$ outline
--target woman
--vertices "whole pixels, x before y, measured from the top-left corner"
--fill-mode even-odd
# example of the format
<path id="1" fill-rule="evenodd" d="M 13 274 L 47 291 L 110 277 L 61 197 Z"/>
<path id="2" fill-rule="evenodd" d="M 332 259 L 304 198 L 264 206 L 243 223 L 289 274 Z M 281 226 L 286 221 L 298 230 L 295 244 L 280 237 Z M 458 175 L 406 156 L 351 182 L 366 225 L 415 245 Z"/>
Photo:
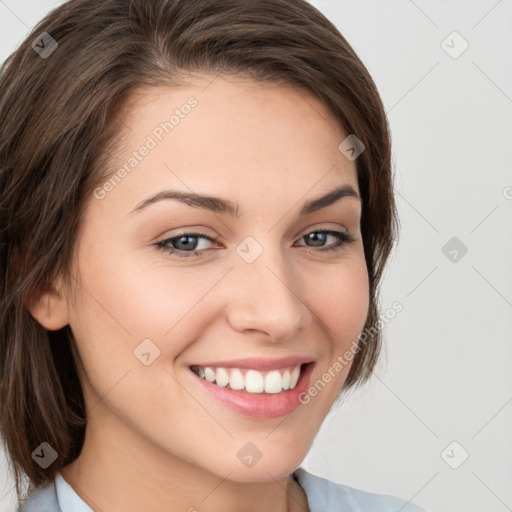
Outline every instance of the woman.
<path id="1" fill-rule="evenodd" d="M 368 380 L 379 354 L 378 286 L 396 235 L 397 218 L 393 196 L 389 134 L 383 106 L 371 77 L 348 43 L 328 20 L 303 0 L 131 0 L 71 0 L 47 15 L 5 64 L 0 81 L 1 123 L 0 145 L 2 296 L 0 408 L 3 438 L 16 478 L 18 497 L 23 473 L 32 484 L 23 511 L 248 511 L 421 510 L 402 499 L 363 492 L 306 472 L 300 465 L 331 406 L 345 391 Z"/>

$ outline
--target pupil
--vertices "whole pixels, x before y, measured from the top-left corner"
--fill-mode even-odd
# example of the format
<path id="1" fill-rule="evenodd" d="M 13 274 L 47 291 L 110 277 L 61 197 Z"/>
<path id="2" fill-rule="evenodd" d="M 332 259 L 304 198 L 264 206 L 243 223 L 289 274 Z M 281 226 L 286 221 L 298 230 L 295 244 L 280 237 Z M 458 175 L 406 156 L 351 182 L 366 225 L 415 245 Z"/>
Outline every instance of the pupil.
<path id="1" fill-rule="evenodd" d="M 181 247 L 175 247 L 178 249 L 190 249 L 192 244 L 193 245 L 195 244 L 193 243 L 185 242 L 181 242 L 184 240 L 188 240 L 197 238 L 198 237 L 186 236 L 181 236 L 176 243 L 179 245 L 183 243 L 183 246 Z"/>
<path id="2" fill-rule="evenodd" d="M 314 245 L 319 245 L 320 247 L 325 240 L 326 233 L 310 233 L 308 236 L 310 241 L 315 242 Z"/>

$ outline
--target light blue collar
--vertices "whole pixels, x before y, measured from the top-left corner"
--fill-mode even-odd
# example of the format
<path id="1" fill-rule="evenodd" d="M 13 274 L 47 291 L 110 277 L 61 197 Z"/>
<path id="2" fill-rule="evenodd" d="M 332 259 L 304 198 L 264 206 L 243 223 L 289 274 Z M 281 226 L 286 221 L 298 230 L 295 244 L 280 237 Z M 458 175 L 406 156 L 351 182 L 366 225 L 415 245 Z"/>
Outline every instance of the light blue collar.
<path id="1" fill-rule="evenodd" d="M 58 473 L 55 482 L 57 498 L 60 507 L 62 511 L 66 512 L 70 511 L 75 512 L 93 512 L 93 510 L 82 500 L 71 486 L 64 479 L 60 473 Z"/>

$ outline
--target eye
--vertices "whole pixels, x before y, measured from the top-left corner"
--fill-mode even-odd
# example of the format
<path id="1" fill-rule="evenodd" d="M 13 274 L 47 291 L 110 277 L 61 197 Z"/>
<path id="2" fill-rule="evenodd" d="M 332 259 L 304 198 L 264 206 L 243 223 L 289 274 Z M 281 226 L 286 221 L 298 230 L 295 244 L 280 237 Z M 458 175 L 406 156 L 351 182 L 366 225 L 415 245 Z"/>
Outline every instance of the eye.
<path id="1" fill-rule="evenodd" d="M 203 257 L 206 250 L 203 246 L 200 250 L 197 246 L 201 246 L 201 241 L 216 242 L 216 240 L 203 233 L 194 233 L 184 233 L 177 236 L 166 239 L 155 244 L 158 249 L 162 250 L 168 254 L 175 255 L 180 258 L 184 258 L 194 256 Z M 341 252 L 344 246 L 356 240 L 353 236 L 344 231 L 328 230 L 315 230 L 301 237 L 302 240 L 315 244 L 307 247 L 313 248 L 318 247 L 315 252 L 326 252 L 328 251 Z M 330 236 L 336 238 L 336 243 L 327 246 L 323 246 Z"/>
<path id="2" fill-rule="evenodd" d="M 303 236 L 302 239 L 315 244 L 316 245 L 308 247 L 317 247 L 325 242 L 329 237 L 333 237 L 336 239 L 336 243 L 319 249 L 320 252 L 334 251 L 335 252 L 341 252 L 345 245 L 355 241 L 357 239 L 345 231 L 329 230 L 315 230 Z"/>
<path id="3" fill-rule="evenodd" d="M 158 248 L 169 254 L 175 254 L 180 257 L 203 256 L 204 250 L 198 250 L 197 246 L 202 244 L 198 242 L 204 240 L 212 242 L 216 240 L 202 233 L 183 233 L 181 235 L 164 240 L 156 244 Z"/>

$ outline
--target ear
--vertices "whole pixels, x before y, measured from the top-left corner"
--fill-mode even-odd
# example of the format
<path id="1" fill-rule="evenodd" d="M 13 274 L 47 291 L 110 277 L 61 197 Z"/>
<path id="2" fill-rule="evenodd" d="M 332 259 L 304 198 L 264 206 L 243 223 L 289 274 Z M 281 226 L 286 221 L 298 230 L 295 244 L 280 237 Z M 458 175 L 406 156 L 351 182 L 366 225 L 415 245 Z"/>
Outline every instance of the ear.
<path id="1" fill-rule="evenodd" d="M 25 305 L 33 317 L 44 327 L 49 330 L 58 330 L 69 324 L 69 317 L 68 302 L 64 294 L 60 285 L 60 281 L 56 281 L 58 282 L 48 290 L 39 295 L 37 299 L 33 300 Z"/>

